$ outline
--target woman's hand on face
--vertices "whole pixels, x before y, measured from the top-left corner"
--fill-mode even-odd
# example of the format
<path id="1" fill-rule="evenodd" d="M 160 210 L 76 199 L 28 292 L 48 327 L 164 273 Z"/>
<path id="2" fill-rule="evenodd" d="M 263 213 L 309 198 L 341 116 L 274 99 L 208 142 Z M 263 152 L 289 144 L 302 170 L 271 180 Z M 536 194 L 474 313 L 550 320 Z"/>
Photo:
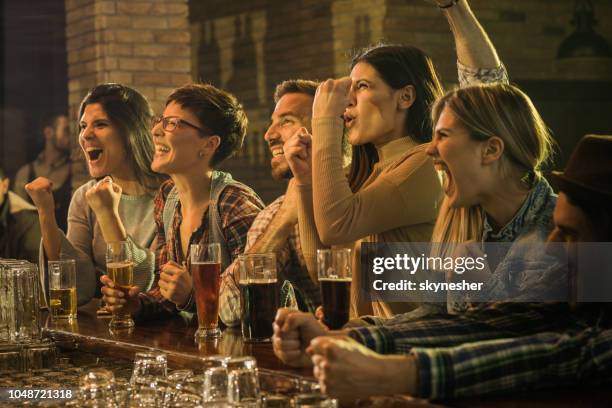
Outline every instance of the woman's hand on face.
<path id="1" fill-rule="evenodd" d="M 164 264 L 161 268 L 159 285 L 162 296 L 180 307 L 185 306 L 188 301 L 192 291 L 193 287 L 192 279 L 190 274 L 185 267 L 178 264 L 175 262 L 171 261 Z"/>
<path id="2" fill-rule="evenodd" d="M 306 128 L 302 127 L 290 138 L 285 143 L 283 147 L 285 157 L 293 174 L 295 180 L 298 185 L 312 185 L 312 139 Z"/>
<path id="3" fill-rule="evenodd" d="M 341 117 L 349 104 L 349 94 L 352 82 L 351 77 L 344 77 L 336 80 L 329 79 L 321 83 L 317 89 L 313 104 L 313 118 L 330 117 Z"/>
<path id="4" fill-rule="evenodd" d="M 25 189 L 40 213 L 55 213 L 55 204 L 52 192 L 53 182 L 45 177 L 39 177 L 25 185 Z"/>
<path id="5" fill-rule="evenodd" d="M 101 283 L 104 285 L 101 290 L 106 307 L 109 311 L 114 312 L 120 311 L 134 315 L 140 311 L 141 305 L 139 298 L 138 299 L 139 288 L 136 286 L 131 287 L 126 296 L 124 292 L 115 288 L 115 283 L 107 275 L 103 275 L 100 279 Z"/>
<path id="6" fill-rule="evenodd" d="M 85 196 L 87 202 L 97 216 L 101 217 L 118 214 L 118 210 L 122 192 L 122 190 L 120 186 L 113 182 L 111 177 L 107 176 L 86 191 Z"/>

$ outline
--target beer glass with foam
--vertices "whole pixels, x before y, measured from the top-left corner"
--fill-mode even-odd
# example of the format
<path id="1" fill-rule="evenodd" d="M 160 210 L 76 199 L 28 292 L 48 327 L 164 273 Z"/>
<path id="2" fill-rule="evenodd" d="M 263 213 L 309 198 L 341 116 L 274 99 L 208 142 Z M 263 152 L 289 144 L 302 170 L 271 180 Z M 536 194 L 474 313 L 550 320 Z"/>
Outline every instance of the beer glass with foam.
<path id="1" fill-rule="evenodd" d="M 116 289 L 122 291 L 126 300 L 129 291 L 133 285 L 133 262 L 131 244 L 129 241 L 112 242 L 107 244 L 106 260 L 107 274 L 114 283 Z M 114 311 L 111 320 L 109 323 L 109 328 L 114 329 L 126 329 L 134 326 L 134 322 L 130 314 L 120 311 Z"/>
<path id="2" fill-rule="evenodd" d="M 317 250 L 317 267 L 324 317 L 323 321 L 330 329 L 335 330 L 340 329 L 343 325 L 347 323 L 349 318 L 350 292 L 352 278 L 351 249 L 324 249 L 322 250 Z"/>
<path id="3" fill-rule="evenodd" d="M 263 253 L 261 254 L 248 254 L 239 256 L 240 272 L 239 284 L 241 297 L 241 324 L 243 339 L 248 342 L 264 342 L 269 341 L 272 334 L 272 325 L 278 306 L 278 296 L 276 258 L 274 253 Z"/>
<path id="4" fill-rule="evenodd" d="M 198 320 L 198 329 L 195 335 L 196 339 L 218 338 L 221 334 L 218 324 L 219 304 L 219 295 L 221 276 L 221 251 L 219 242 L 210 244 L 194 244 L 190 245 L 190 257 L 189 268 L 194 286 Z"/>
<path id="5" fill-rule="evenodd" d="M 53 319 L 66 319 L 71 320 L 76 318 L 77 314 L 76 272 L 76 263 L 74 259 L 48 261 L 48 267 L 49 291 L 49 308 Z"/>

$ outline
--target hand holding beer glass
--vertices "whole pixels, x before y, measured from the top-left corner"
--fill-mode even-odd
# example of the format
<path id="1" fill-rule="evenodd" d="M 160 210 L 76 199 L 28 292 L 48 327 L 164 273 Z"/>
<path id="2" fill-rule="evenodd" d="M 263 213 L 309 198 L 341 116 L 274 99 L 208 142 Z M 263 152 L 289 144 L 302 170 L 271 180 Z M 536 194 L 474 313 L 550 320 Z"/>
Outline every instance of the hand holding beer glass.
<path id="1" fill-rule="evenodd" d="M 196 339 L 218 338 L 221 334 L 219 327 L 218 329 L 219 296 L 221 277 L 221 250 L 219 242 L 209 244 L 194 244 L 190 245 L 190 258 L 189 267 L 195 291 L 196 302 L 198 321 L 198 329 L 195 335 Z"/>
<path id="2" fill-rule="evenodd" d="M 48 266 L 49 294 L 49 307 L 51 314 L 53 320 L 64 319 L 72 320 L 77 318 L 76 269 L 76 263 L 74 259 L 65 260 L 49 261 Z"/>
<path id="3" fill-rule="evenodd" d="M 317 250 L 317 266 L 321 295 L 324 316 L 323 319 L 324 324 L 332 330 L 339 329 L 348 322 L 349 316 L 350 296 L 352 276 L 352 261 L 350 249 L 325 249 L 323 250 Z"/>
<path id="4" fill-rule="evenodd" d="M 121 291 L 124 299 L 128 299 L 129 292 L 133 285 L 133 264 L 132 253 L 129 241 L 112 242 L 107 244 L 106 260 L 107 272 L 107 276 L 114 282 L 114 289 Z M 111 320 L 109 323 L 109 328 L 114 329 L 124 329 L 134 327 L 134 322 L 129 313 L 120 310 L 118 311 L 113 311 Z"/>
<path id="5" fill-rule="evenodd" d="M 273 333 L 272 326 L 278 307 L 278 296 L 276 258 L 274 253 L 264 253 L 262 254 L 248 254 L 239 256 L 240 272 L 239 280 L 241 309 L 241 324 L 243 339 L 248 342 L 264 342 L 269 341 Z"/>

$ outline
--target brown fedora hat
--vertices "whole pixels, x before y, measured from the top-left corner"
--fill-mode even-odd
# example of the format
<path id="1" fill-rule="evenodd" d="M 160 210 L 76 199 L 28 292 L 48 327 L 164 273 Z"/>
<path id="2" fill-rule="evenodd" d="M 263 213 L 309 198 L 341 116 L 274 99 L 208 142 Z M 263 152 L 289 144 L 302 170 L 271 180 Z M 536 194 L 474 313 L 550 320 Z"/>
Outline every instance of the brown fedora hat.
<path id="1" fill-rule="evenodd" d="M 599 201 L 612 198 L 612 136 L 586 135 L 581 139 L 572 153 L 564 172 L 554 171 L 549 174 L 549 179 L 555 190 L 563 192 L 573 197 L 590 201 Z"/>

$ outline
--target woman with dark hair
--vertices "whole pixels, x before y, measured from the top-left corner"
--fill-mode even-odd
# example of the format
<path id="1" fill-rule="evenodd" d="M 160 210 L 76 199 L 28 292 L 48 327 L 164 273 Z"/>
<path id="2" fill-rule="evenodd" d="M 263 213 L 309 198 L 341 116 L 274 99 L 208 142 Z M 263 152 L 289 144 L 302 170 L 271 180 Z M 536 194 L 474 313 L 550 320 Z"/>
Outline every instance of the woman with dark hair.
<path id="1" fill-rule="evenodd" d="M 207 84 L 194 84 L 175 89 L 168 98 L 163 115 L 154 120 L 153 135 L 155 154 L 152 164 L 153 170 L 171 176 L 161 186 L 155 200 L 155 219 L 157 227 L 157 250 L 158 278 L 156 286 L 144 296 L 137 296 L 137 290 L 131 291 L 126 299 L 119 290 L 113 289 L 113 282 L 106 276 L 102 277 L 104 299 L 112 310 L 124 309 L 142 319 L 156 318 L 179 311 L 196 312 L 192 279 L 186 265 L 191 244 L 220 242 L 222 270 L 226 269 L 244 250 L 248 229 L 263 206 L 256 193 L 245 185 L 232 179 L 230 174 L 214 169 L 241 148 L 247 130 L 247 117 L 241 105 L 233 95 Z M 221 277 L 220 316 L 236 316 L 239 300 L 225 289 L 228 279 L 233 279 L 232 271 L 228 270 Z"/>
<path id="2" fill-rule="evenodd" d="M 351 316 L 373 315 L 386 318 L 415 309 L 415 305 L 410 303 L 366 302 L 361 299 L 360 242 L 426 242 L 430 240 L 442 194 L 440 181 L 426 151 L 432 132 L 430 117 L 431 108 L 436 98 L 442 95 L 442 88 L 431 59 L 415 47 L 400 45 L 382 45 L 366 49 L 353 59 L 350 77 L 326 81 L 320 85 L 313 106 L 312 135 L 296 136 L 287 142 L 285 152 L 302 195 L 301 201 L 314 203 L 310 215 L 302 205 L 299 221 L 314 219 L 322 244 L 353 247 L 353 283 L 351 287 Z M 462 84 L 505 80 L 505 72 L 492 45 L 465 1 L 445 3 L 440 0 L 439 5 L 444 11 L 454 32 L 458 55 L 459 78 Z M 347 179 L 342 160 L 342 135 L 347 134 L 349 143 L 354 147 Z M 304 252 L 311 254 L 316 248 L 304 248 Z M 310 171 L 310 160 L 317 164 Z M 302 240 L 308 244 L 314 240 Z"/>
<path id="3" fill-rule="evenodd" d="M 68 214 L 68 230 L 65 236 L 57 226 L 50 180 L 40 177 L 25 186 L 38 210 L 42 234 L 41 271 L 45 264 L 44 259 L 76 258 L 77 262 L 77 295 L 79 304 L 84 304 L 96 296 L 98 277 L 105 272 L 106 243 L 125 240 L 131 241 L 134 261 L 134 284 L 146 290 L 153 284 L 155 261 L 152 249 L 156 231 L 153 210 L 153 197 L 163 178 L 155 173 L 150 168 L 154 150 L 150 135 L 151 108 L 145 97 L 133 89 L 119 84 L 110 83 L 96 86 L 84 97 L 79 110 L 79 143 L 87 161 L 90 175 L 94 178 L 76 190 L 72 198 Z"/>

